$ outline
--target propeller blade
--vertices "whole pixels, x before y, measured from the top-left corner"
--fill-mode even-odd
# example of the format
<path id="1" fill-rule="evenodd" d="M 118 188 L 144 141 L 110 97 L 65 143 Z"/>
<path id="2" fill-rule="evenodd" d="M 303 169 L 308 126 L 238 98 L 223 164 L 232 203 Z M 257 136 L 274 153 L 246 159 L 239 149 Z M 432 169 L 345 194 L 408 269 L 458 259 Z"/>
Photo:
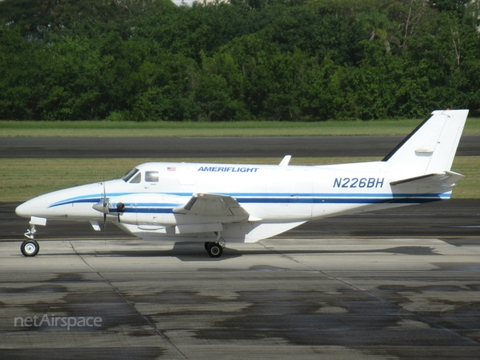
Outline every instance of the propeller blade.
<path id="1" fill-rule="evenodd" d="M 106 196 L 105 182 L 103 182 L 103 199 L 104 200 L 100 201 L 92 206 L 93 208 L 94 209 L 104 214 L 104 221 L 106 221 L 106 214 L 109 214 L 109 200 Z"/>
<path id="2" fill-rule="evenodd" d="M 108 202 L 106 196 L 106 194 L 105 181 L 103 183 L 103 196 L 104 194 L 103 201 L 103 206 L 106 207 L 108 206 Z"/>

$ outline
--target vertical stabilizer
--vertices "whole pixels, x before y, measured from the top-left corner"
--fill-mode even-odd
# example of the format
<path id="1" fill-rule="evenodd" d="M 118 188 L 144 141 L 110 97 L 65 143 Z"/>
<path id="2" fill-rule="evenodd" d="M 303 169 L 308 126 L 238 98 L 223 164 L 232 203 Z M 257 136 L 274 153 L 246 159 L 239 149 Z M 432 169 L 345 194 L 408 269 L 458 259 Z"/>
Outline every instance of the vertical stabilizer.
<path id="1" fill-rule="evenodd" d="M 440 173 L 450 171 L 458 145 L 469 110 L 436 110 L 382 160 L 387 163 L 387 169 L 392 172 L 399 173 L 406 177 L 413 176 L 419 176 L 425 174 Z"/>

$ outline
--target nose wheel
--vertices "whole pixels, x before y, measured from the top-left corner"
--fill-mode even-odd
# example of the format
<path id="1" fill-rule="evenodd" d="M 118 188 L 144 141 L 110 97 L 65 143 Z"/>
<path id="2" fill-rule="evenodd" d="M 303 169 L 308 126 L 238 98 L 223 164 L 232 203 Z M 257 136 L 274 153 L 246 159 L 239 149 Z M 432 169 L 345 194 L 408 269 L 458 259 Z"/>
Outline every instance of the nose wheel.
<path id="1" fill-rule="evenodd" d="M 24 241 L 21 246 L 21 251 L 24 256 L 28 257 L 37 255 L 37 254 L 39 250 L 39 244 L 34 240 L 29 239 Z"/>

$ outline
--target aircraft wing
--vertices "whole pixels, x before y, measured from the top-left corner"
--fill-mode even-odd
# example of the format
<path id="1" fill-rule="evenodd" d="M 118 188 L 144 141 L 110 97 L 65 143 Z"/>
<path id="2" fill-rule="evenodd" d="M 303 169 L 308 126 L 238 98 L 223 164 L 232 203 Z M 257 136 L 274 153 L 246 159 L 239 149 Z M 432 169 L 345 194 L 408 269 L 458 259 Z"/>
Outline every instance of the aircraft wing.
<path id="1" fill-rule="evenodd" d="M 249 218 L 249 214 L 233 197 L 224 195 L 199 193 L 200 194 L 194 194 L 186 204 L 173 209 L 173 213 L 194 216 L 222 218 L 227 218 L 230 222 L 245 221 Z"/>
<path id="2" fill-rule="evenodd" d="M 404 189 L 414 189 L 420 192 L 426 192 L 439 190 L 448 191 L 454 186 L 456 182 L 465 176 L 458 173 L 447 171 L 440 173 L 433 173 L 420 176 L 416 177 L 408 178 L 392 181 L 390 183 L 391 187 L 396 187 Z"/>

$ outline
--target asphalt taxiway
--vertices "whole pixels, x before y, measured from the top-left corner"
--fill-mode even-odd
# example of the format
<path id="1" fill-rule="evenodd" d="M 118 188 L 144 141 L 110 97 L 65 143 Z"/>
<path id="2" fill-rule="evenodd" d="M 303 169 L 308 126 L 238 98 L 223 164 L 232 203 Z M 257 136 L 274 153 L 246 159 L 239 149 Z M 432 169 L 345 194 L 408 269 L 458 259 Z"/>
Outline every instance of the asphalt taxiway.
<path id="1" fill-rule="evenodd" d="M 110 240 L 98 241 L 41 241 L 41 254 L 34 258 L 25 258 L 19 254 L 19 243 L 2 241 L 0 250 L 0 358 L 5 359 L 152 359 L 156 358 L 175 359 L 388 359 L 407 358 L 430 359 L 477 359 L 480 352 L 480 246 L 476 243 L 458 246 L 435 238 L 373 239 L 281 239 L 265 240 L 255 244 L 230 246 L 220 259 L 210 259 L 199 244 L 179 244 L 174 247 L 132 239 L 121 241 Z M 98 319 L 89 326 L 80 323 L 82 318 Z M 67 320 L 55 323 L 54 318 Z"/>
<path id="2" fill-rule="evenodd" d="M 156 158 L 214 158 L 223 157 L 227 158 L 246 157 L 276 157 L 281 158 L 288 153 L 296 157 L 333 157 L 356 156 L 377 156 L 381 158 L 388 154 L 404 137 L 400 136 L 327 136 L 305 137 L 287 137 L 162 137 L 99 138 L 65 137 L 50 138 L 46 137 L 28 138 L 18 137 L 14 138 L 4 137 L 0 138 L 0 158 Z M 480 154 L 480 136 L 462 136 L 456 156 L 471 156 Z"/>

